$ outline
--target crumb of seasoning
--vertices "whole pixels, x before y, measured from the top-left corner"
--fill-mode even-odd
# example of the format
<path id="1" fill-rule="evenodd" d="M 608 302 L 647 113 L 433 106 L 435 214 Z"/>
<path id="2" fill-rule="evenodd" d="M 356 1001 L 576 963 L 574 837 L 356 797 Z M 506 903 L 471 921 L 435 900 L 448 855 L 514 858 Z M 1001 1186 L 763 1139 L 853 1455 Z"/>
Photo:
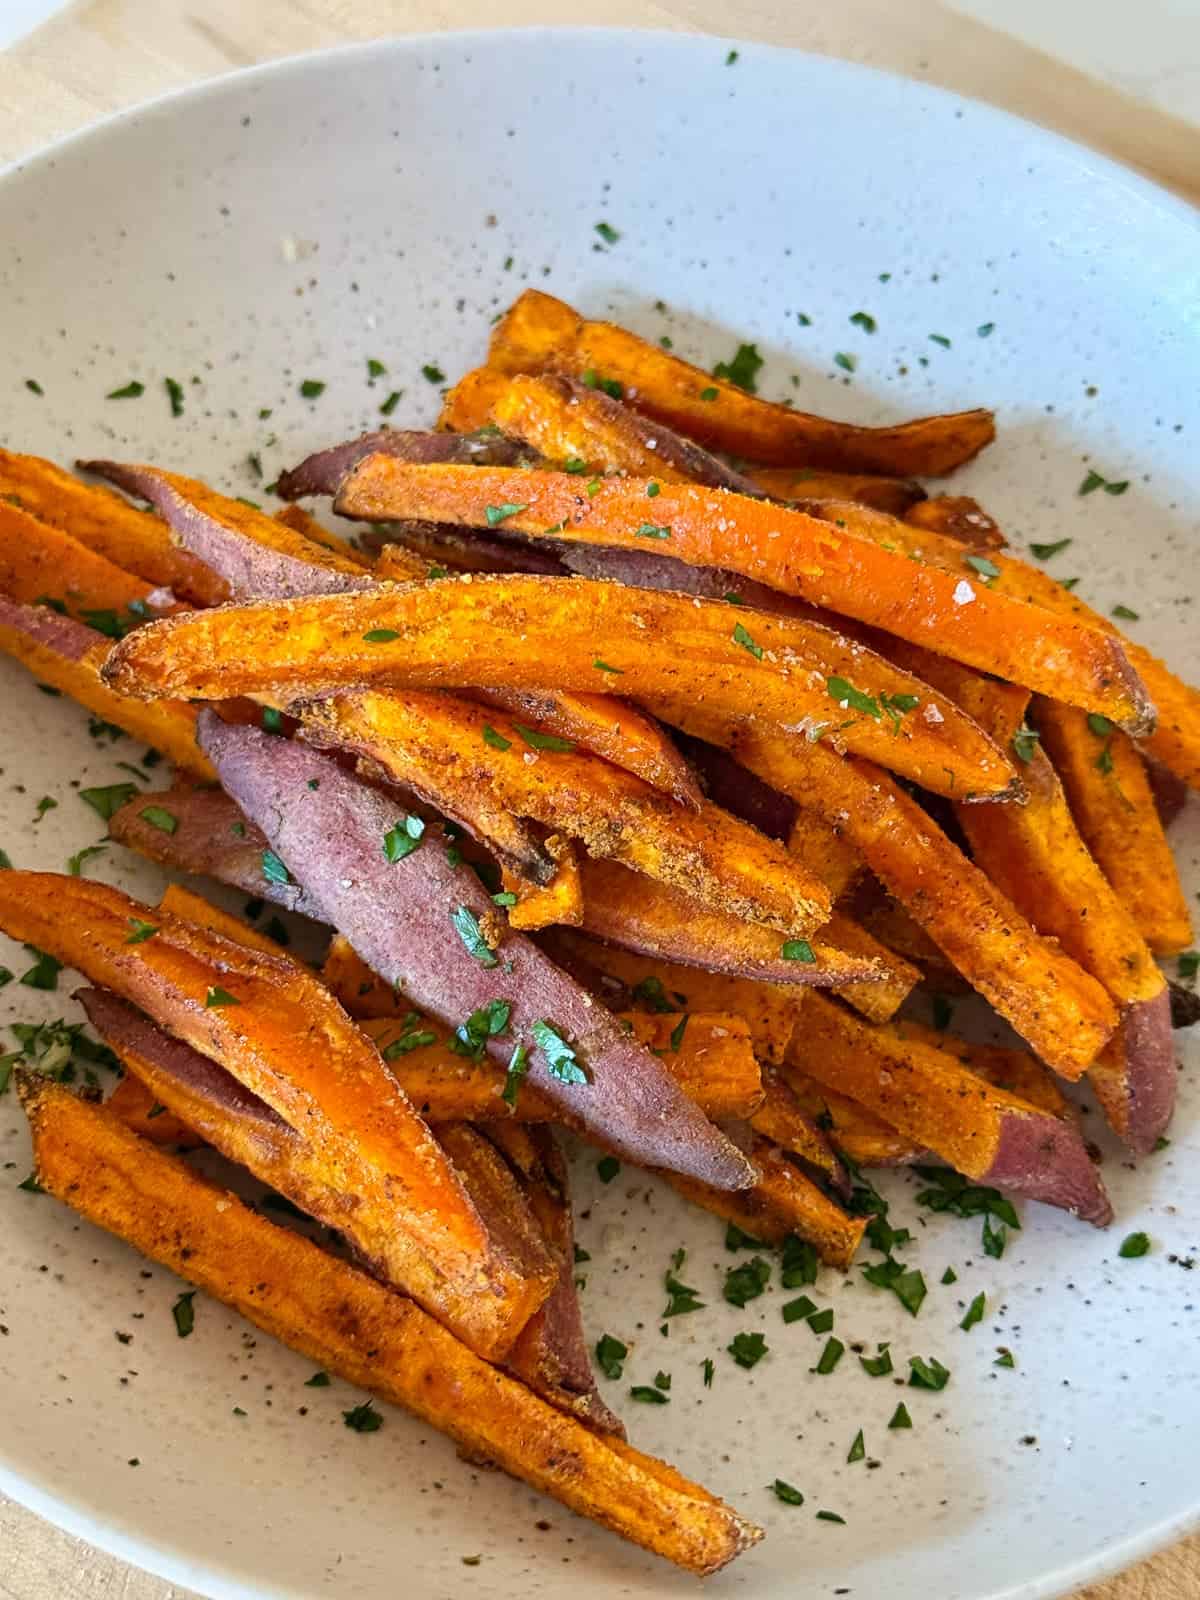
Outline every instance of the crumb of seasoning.
<path id="1" fill-rule="evenodd" d="M 140 1458 L 128 1458 L 128 1466 L 135 1468 L 140 1466 Z"/>
<path id="2" fill-rule="evenodd" d="M 474 1555 L 465 1555 L 460 1558 L 461 1562 L 464 1566 L 475 1567 L 481 1565 L 482 1557 L 479 1553 Z"/>

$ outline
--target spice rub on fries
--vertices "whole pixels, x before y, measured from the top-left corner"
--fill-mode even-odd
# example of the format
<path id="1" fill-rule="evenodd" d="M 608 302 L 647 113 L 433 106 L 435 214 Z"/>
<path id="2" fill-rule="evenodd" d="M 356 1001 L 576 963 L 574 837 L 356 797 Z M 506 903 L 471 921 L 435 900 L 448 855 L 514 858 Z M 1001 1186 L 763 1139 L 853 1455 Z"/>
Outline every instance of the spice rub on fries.
<path id="1" fill-rule="evenodd" d="M 1185 951 L 1194 933 L 1156 798 L 1163 782 L 1200 787 L 1200 693 L 1012 549 L 987 509 L 939 482 L 994 439 L 986 408 L 868 429 L 763 400 L 733 362 L 710 375 L 626 330 L 529 290 L 497 322 L 485 360 L 452 385 L 436 419 L 332 443 L 277 477 L 281 500 L 323 496 L 363 530 L 348 542 L 294 502 L 275 514 L 201 482 L 187 463 L 81 462 L 103 488 L 39 457 L 0 450 L 0 652 L 171 762 L 156 794 L 132 782 L 90 792 L 112 840 L 167 868 L 230 885 L 307 923 L 306 961 L 285 950 L 278 918 L 265 931 L 176 883 L 152 906 L 81 875 L 0 871 L 0 930 L 88 981 L 76 998 L 126 1074 L 103 1106 L 38 1072 L 28 1051 L 15 1074 L 42 1188 L 329 1369 L 450 1434 L 462 1447 L 691 1573 L 711 1574 L 762 1538 L 758 1525 L 632 1444 L 593 1364 L 564 1134 L 599 1151 L 600 1178 L 639 1168 L 726 1224 L 728 1247 L 762 1251 L 727 1273 L 725 1300 L 756 1298 L 775 1269 L 789 1289 L 878 1251 L 865 1276 L 915 1314 L 927 1289 L 863 1169 L 930 1162 L 922 1205 L 985 1217 L 984 1250 L 998 1255 L 1021 1196 L 1105 1227 L 1114 1213 L 1071 1097 L 1086 1093 L 1135 1158 L 1159 1146 L 1175 1104 L 1170 988 L 1155 958 Z M 354 1262 L 259 1215 L 199 1174 L 179 1152 L 213 1151 L 340 1236 Z M 945 993 L 980 995 L 1018 1037 L 985 1046 L 952 1031 Z M 674 1261 L 665 1318 L 702 1308 Z M 595 1348 L 601 1375 L 619 1377 L 627 1346 L 606 1334 Z M 742 1333 L 729 1356 L 751 1367 L 767 1344 Z M 784 1321 L 822 1316 L 804 1296 L 783 1307 Z M 630 1397 L 668 1403 L 669 1373 Z"/>

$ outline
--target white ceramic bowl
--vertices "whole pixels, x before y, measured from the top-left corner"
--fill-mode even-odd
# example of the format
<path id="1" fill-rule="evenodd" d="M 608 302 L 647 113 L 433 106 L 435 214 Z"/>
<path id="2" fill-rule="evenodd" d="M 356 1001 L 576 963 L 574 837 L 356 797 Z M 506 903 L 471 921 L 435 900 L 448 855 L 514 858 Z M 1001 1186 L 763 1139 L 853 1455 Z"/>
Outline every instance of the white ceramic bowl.
<path id="1" fill-rule="evenodd" d="M 999 442 L 953 484 L 980 496 L 1017 541 L 1073 538 L 1053 569 L 1101 605 L 1130 604 L 1137 636 L 1200 677 L 1195 611 L 1200 242 L 1192 213 L 1138 179 L 1033 127 L 925 87 L 819 59 L 702 38 L 561 30 L 405 40 L 285 62 L 203 86 L 102 125 L 10 171 L 0 183 L 0 438 L 60 458 L 99 454 L 156 460 L 254 496 L 251 451 L 275 470 L 374 421 L 389 388 L 405 391 L 393 422 L 430 419 L 438 398 L 421 365 L 453 374 L 481 358 L 491 318 L 525 284 L 543 286 L 710 363 L 752 338 L 767 357 L 762 392 L 865 422 L 984 403 L 998 411 Z M 1134 1172 L 1106 1145 L 1118 1223 L 1103 1235 L 1032 1205 L 1001 1263 L 979 1254 L 977 1225 L 917 1213 L 908 1179 L 890 1185 L 932 1289 L 917 1321 L 854 1275 L 821 1282 L 844 1339 L 892 1339 L 897 1358 L 936 1353 L 954 1372 L 941 1395 L 867 1378 L 850 1352 L 831 1377 L 811 1373 L 821 1341 L 780 1319 L 778 1289 L 739 1312 L 721 1302 L 722 1229 L 633 1171 L 604 1187 L 587 1155 L 578 1163 L 587 1325 L 631 1343 L 625 1384 L 673 1372 L 669 1406 L 621 1404 L 636 1438 L 766 1522 L 770 1537 L 712 1587 L 764 1600 L 848 1594 L 909 1600 L 1051 1596 L 1147 1551 L 1191 1524 L 1200 1502 L 1193 1462 L 1200 1408 L 1196 1347 L 1197 1125 L 1187 1080 L 1171 1148 Z M 691 1593 L 691 1582 L 504 1478 L 460 1464 L 446 1441 L 398 1413 L 370 1437 L 343 1428 L 346 1388 L 306 1390 L 307 1365 L 201 1299 L 193 1338 L 179 1340 L 169 1311 L 179 1286 L 49 1200 L 16 1189 L 29 1164 L 26 1135 L 11 1093 L 0 1106 L 0 1487 L 85 1537 L 206 1594 L 224 1596 L 575 1595 Z M 18 865 L 55 867 L 102 831 L 72 786 L 117 781 L 124 752 L 89 739 L 83 715 L 3 661 L 3 844 Z M 709 1308 L 658 1333 L 664 1269 L 679 1244 Z M 55 996 L 9 985 L 4 1020 L 70 1011 L 69 977 Z M 772 1354 L 747 1374 L 723 1352 L 734 1331 L 763 1328 Z M 91 871 L 146 890 L 162 880 L 113 851 Z M 1132 485 L 1123 497 L 1076 494 L 1088 466 Z M 1195 813 L 1176 831 L 1191 889 L 1197 888 Z M 1121 1236 L 1140 1226 L 1155 1240 L 1149 1258 L 1118 1260 Z M 989 1316 L 973 1333 L 958 1330 L 964 1305 L 982 1288 Z M 778 1475 L 805 1491 L 804 1508 L 781 1505 L 765 1487 Z M 185 385 L 186 414 L 172 420 L 162 380 Z M 845 1461 L 860 1426 L 877 1470 Z M 886 1431 L 898 1398 L 908 1401 L 913 1431 Z M 135 376 L 147 385 L 140 400 L 104 399 Z M 315 403 L 298 397 L 305 377 L 328 384 Z M 367 358 L 387 363 L 388 377 L 368 387 Z M 1015 1371 L 993 1366 L 999 1345 L 1015 1351 Z M 878 320 L 873 334 L 847 320 L 862 309 Z M 833 362 L 836 351 L 858 358 L 852 379 Z M 621 235 L 609 249 L 594 229 L 604 220 Z M 60 803 L 34 825 L 43 793 Z"/>

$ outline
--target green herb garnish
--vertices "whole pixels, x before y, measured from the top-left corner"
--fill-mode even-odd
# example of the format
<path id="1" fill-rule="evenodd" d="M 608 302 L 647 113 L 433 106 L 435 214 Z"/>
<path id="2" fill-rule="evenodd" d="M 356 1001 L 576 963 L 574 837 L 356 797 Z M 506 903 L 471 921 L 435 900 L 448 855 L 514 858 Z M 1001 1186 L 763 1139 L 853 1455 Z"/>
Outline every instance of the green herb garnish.
<path id="1" fill-rule="evenodd" d="M 756 377 L 764 362 L 755 344 L 739 344 L 737 352 L 730 361 L 717 363 L 713 370 L 713 376 L 727 381 L 749 393 L 756 393 Z"/>
<path id="2" fill-rule="evenodd" d="M 1119 1257 L 1123 1259 L 1135 1259 L 1147 1255 L 1151 1249 L 1151 1241 L 1148 1235 L 1143 1231 L 1137 1231 L 1127 1235 L 1120 1245 L 1118 1252 Z"/>
<path id="3" fill-rule="evenodd" d="M 743 1332 L 736 1335 L 727 1348 L 728 1353 L 732 1355 L 737 1364 L 746 1369 L 753 1368 L 769 1351 L 764 1336 L 757 1332 Z"/>

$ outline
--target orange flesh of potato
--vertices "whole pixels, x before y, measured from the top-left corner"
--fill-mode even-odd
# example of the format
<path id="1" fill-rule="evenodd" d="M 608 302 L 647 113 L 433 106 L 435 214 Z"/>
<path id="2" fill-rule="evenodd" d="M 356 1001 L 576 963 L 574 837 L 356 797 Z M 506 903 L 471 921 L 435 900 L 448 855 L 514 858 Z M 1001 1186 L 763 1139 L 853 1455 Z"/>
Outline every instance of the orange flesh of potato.
<path id="1" fill-rule="evenodd" d="M 1194 937 L 1192 917 L 1139 751 L 1124 734 L 1101 723 L 1094 729 L 1085 714 L 1052 701 L 1038 700 L 1033 713 L 1045 747 L 1062 782 L 1076 824 L 1090 852 L 1155 955 L 1171 955 L 1189 947 Z"/>
<path id="2" fill-rule="evenodd" d="M 643 702 L 684 695 L 716 714 L 758 717 L 794 731 L 834 733 L 840 744 L 942 793 L 1004 795 L 1018 783 L 1012 760 L 952 702 L 866 648 L 813 623 L 663 591 L 640 590 L 593 579 L 469 574 L 430 585 L 380 586 L 364 593 L 264 602 L 168 620 L 140 631 L 115 650 L 107 672 L 115 687 L 150 698 L 162 693 L 217 698 L 236 694 L 331 689 L 344 684 L 434 689 L 475 688 L 538 691 L 547 681 L 583 693 L 616 689 Z"/>
<path id="3" fill-rule="evenodd" d="M 174 1158 L 141 1141 L 101 1109 L 84 1103 L 56 1084 L 25 1082 L 22 1088 L 34 1138 L 36 1167 L 42 1185 L 83 1215 L 230 1306 L 322 1367 L 407 1409 L 454 1438 L 468 1455 L 485 1459 L 691 1572 L 713 1572 L 761 1537 L 759 1529 L 661 1463 L 626 1446 L 615 1448 L 474 1354 L 416 1306 L 300 1236 L 269 1222 Z"/>
<path id="4" fill-rule="evenodd" d="M 814 469 L 778 467 L 753 467 L 748 474 L 754 483 L 773 499 L 791 500 L 809 497 L 852 500 L 901 517 L 915 504 L 924 501 L 925 491 L 916 483 L 908 479 L 866 474 L 828 472 Z"/>
<path id="5" fill-rule="evenodd" d="M 111 490 L 83 483 L 54 464 L 37 457 L 0 450 L 0 496 L 12 496 L 25 511 L 63 531 L 125 571 L 139 577 L 151 586 L 171 589 L 180 599 L 204 605 L 217 604 L 228 597 L 227 585 L 198 560 L 172 543 L 167 527 L 158 517 L 137 509 Z"/>
<path id="6" fill-rule="evenodd" d="M 0 592 L 25 605 L 41 603 L 63 606 L 69 614 L 88 624 L 90 612 L 111 612 L 123 627 L 154 615 L 174 599 L 167 590 L 157 590 L 59 529 L 0 499 Z"/>
<path id="7" fill-rule="evenodd" d="M 506 530 L 564 541 L 641 550 L 694 565 L 725 569 L 878 627 L 974 667 L 1112 718 L 1133 733 L 1150 731 L 1154 707 L 1116 636 L 1013 598 L 969 565 L 980 558 L 953 541 L 943 541 L 955 554 L 955 568 L 905 555 L 904 544 L 940 538 L 851 502 L 813 501 L 808 512 L 722 490 L 664 483 L 655 497 L 647 498 L 647 480 L 619 477 L 602 478 L 588 496 L 573 475 L 526 469 L 405 464 L 379 454 L 365 458 L 342 484 L 335 506 L 342 514 L 373 520 L 416 518 L 488 527 L 487 508 L 520 507 L 505 516 Z"/>
<path id="8" fill-rule="evenodd" d="M 502 869 L 502 890 L 517 897 L 506 909 L 510 926 L 523 931 L 535 930 L 554 924 L 579 925 L 584 919 L 584 895 L 578 853 L 573 841 L 561 835 L 549 835 L 545 841 L 545 848 L 555 863 L 554 877 L 544 886 L 529 882 L 507 869 Z"/>
<path id="9" fill-rule="evenodd" d="M 619 383 L 632 406 L 708 446 L 749 460 L 783 466 L 815 466 L 854 472 L 928 476 L 949 472 L 977 454 L 995 435 L 991 413 L 983 410 L 920 419 L 890 427 L 868 428 L 833 421 L 762 400 L 673 356 L 612 323 L 585 321 L 567 304 L 530 289 L 521 295 L 493 332 L 488 358 L 489 367 L 507 373 L 558 371 L 586 380 L 588 374 Z"/>
<path id="10" fill-rule="evenodd" d="M 1101 1182 L 1074 1124 L 1045 1113 L 966 1070 L 952 1055 L 919 1039 L 895 1025 L 869 1026 L 823 995 L 809 995 L 788 1056 L 803 1072 L 836 1090 L 849 1095 L 915 1142 L 928 1146 L 971 1180 L 998 1185 L 1065 1208 L 1101 1226 L 1113 1215 Z"/>
<path id="11" fill-rule="evenodd" d="M 332 1190 L 360 1195 L 364 1215 L 380 1221 L 373 1253 L 389 1252 L 389 1275 L 402 1280 L 482 1349 L 501 1352 L 512 1340 L 529 1311 L 491 1293 L 487 1232 L 455 1171 L 370 1044 L 310 972 L 281 955 L 268 956 L 87 879 L 10 871 L 0 875 L 0 925 L 137 1006 L 174 1036 L 223 1067 L 292 1127 L 302 1127 L 314 1160 L 322 1161 Z M 130 944 L 138 922 L 156 927 L 154 935 Z"/>

